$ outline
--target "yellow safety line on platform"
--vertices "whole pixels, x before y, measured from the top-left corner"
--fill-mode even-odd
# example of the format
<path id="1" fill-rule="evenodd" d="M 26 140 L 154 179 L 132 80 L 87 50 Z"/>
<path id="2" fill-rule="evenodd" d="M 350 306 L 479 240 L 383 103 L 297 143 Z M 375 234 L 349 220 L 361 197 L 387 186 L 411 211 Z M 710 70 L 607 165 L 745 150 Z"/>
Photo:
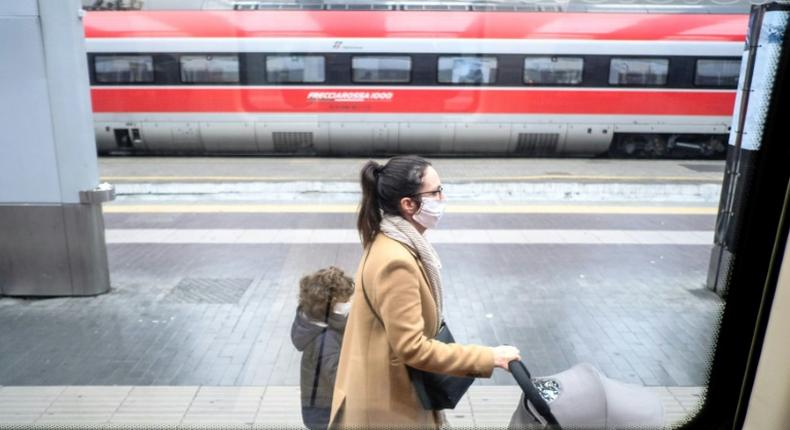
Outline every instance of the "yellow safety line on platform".
<path id="1" fill-rule="evenodd" d="M 720 177 L 666 176 L 620 176 L 612 175 L 608 176 L 600 175 L 527 175 L 522 176 L 478 177 L 445 177 L 444 182 L 493 182 L 516 181 L 556 180 L 571 181 L 575 180 L 586 181 L 637 181 L 642 182 L 646 181 L 657 182 L 663 181 L 682 182 L 721 182 Z M 299 182 L 334 181 L 341 181 L 348 182 L 352 179 L 340 180 L 336 178 L 308 177 L 262 176 L 105 176 L 100 179 L 105 182 L 122 181 L 132 181 L 136 183 L 157 182 L 226 182 L 230 181 L 249 182 L 271 182 L 276 181 Z M 353 180 L 357 180 L 356 176 Z"/>
<path id="2" fill-rule="evenodd" d="M 484 205 L 449 205 L 447 211 L 451 213 L 518 214 L 635 214 L 696 215 L 715 215 L 718 209 L 714 207 L 631 206 L 577 205 Z M 358 210 L 356 204 L 326 204 L 322 205 L 272 204 L 172 204 L 146 205 L 124 204 L 105 204 L 103 207 L 104 213 L 354 213 Z"/>
<path id="3" fill-rule="evenodd" d="M 135 183 L 158 182 L 168 182 L 187 181 L 192 182 L 196 181 L 209 182 L 246 181 L 259 181 L 263 182 L 272 181 L 287 181 L 292 182 L 315 181 L 325 181 L 328 179 L 322 178 L 303 178 L 268 176 L 104 176 L 99 179 L 104 182 L 121 181 L 134 181 Z"/>

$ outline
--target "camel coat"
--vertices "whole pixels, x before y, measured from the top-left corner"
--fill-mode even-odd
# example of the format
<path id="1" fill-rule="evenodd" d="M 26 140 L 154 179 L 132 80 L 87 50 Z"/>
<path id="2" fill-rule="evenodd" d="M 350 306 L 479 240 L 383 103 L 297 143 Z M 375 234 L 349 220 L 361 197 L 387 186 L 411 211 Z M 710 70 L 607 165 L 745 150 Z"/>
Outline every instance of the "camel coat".
<path id="1" fill-rule="evenodd" d="M 401 427 L 423 427 L 434 428 L 441 425 L 439 414 L 423 409 L 407 373 L 406 365 L 426 371 L 471 377 L 490 377 L 494 367 L 494 357 L 490 348 L 476 345 L 446 344 L 432 339 L 438 330 L 437 308 L 423 268 L 409 248 L 382 234 L 378 234 L 371 245 L 366 264 L 364 253 L 356 276 L 355 291 L 342 345 L 333 396 L 330 425 L 342 428 Z M 384 322 L 384 327 L 373 314 L 362 292 L 362 279 L 368 296 L 376 312 Z"/>

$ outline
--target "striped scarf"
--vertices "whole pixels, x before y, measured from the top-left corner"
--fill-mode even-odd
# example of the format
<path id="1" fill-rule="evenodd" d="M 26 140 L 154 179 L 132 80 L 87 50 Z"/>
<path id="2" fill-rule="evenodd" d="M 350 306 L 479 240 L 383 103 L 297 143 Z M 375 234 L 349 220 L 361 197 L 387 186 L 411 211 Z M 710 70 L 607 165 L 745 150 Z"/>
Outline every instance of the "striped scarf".
<path id="1" fill-rule="evenodd" d="M 383 215 L 380 225 L 381 232 L 390 238 L 399 242 L 407 246 L 417 254 L 426 271 L 435 301 L 436 301 L 438 314 L 441 322 L 442 316 L 443 296 L 441 278 L 441 262 L 435 250 L 425 237 L 418 232 L 415 227 L 406 220 L 400 216 Z"/>

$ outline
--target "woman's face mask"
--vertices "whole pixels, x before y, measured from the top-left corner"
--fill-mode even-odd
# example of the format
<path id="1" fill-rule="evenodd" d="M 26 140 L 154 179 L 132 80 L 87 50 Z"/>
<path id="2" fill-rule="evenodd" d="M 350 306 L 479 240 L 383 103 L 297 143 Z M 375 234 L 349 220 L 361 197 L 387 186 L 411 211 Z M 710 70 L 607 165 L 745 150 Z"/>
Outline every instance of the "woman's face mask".
<path id="1" fill-rule="evenodd" d="M 446 208 L 446 203 L 442 200 L 431 198 L 423 198 L 422 203 L 420 207 L 413 217 L 416 222 L 428 229 L 435 228 L 438 224 Z"/>

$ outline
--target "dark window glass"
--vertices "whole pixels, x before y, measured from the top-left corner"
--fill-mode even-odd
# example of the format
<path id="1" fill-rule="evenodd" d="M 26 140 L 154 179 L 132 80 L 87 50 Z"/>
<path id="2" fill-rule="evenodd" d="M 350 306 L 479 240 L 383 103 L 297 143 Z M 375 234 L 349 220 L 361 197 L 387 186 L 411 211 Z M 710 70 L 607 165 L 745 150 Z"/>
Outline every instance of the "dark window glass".
<path id="1" fill-rule="evenodd" d="M 94 57 L 95 65 L 95 76 L 97 81 L 103 83 L 150 83 L 154 81 L 153 62 L 153 57 L 149 55 L 98 55 Z"/>
<path id="2" fill-rule="evenodd" d="M 353 81 L 359 83 L 406 83 L 410 81 L 411 69 L 411 58 L 407 56 L 357 56 L 352 58 L 352 63 Z"/>
<path id="3" fill-rule="evenodd" d="M 497 59 L 493 57 L 454 56 L 450 57 L 439 57 L 438 64 L 438 83 L 465 84 L 490 84 L 495 83 L 497 67 Z"/>
<path id="4" fill-rule="evenodd" d="M 583 72 L 583 59 L 578 57 L 554 57 L 546 56 L 544 57 L 527 57 L 524 61 L 524 83 L 530 85 L 554 85 L 558 84 L 577 85 L 581 83 Z"/>
<path id="5" fill-rule="evenodd" d="M 667 81 L 669 63 L 669 59 L 635 58 L 611 58 L 610 67 L 609 83 L 613 85 L 637 85 L 656 86 L 665 85 Z"/>
<path id="6" fill-rule="evenodd" d="M 266 67 L 267 81 L 275 83 L 304 83 L 325 82 L 325 60 L 323 56 L 289 55 L 266 56 Z"/>
<path id="7" fill-rule="evenodd" d="M 239 82 L 239 61 L 237 55 L 184 55 L 180 57 L 181 73 L 181 81 L 187 83 L 235 83 Z"/>
<path id="8" fill-rule="evenodd" d="M 694 84 L 700 86 L 713 86 L 720 87 L 737 88 L 740 70 L 740 59 L 719 60 L 715 59 L 697 60 L 696 66 L 695 79 Z"/>

